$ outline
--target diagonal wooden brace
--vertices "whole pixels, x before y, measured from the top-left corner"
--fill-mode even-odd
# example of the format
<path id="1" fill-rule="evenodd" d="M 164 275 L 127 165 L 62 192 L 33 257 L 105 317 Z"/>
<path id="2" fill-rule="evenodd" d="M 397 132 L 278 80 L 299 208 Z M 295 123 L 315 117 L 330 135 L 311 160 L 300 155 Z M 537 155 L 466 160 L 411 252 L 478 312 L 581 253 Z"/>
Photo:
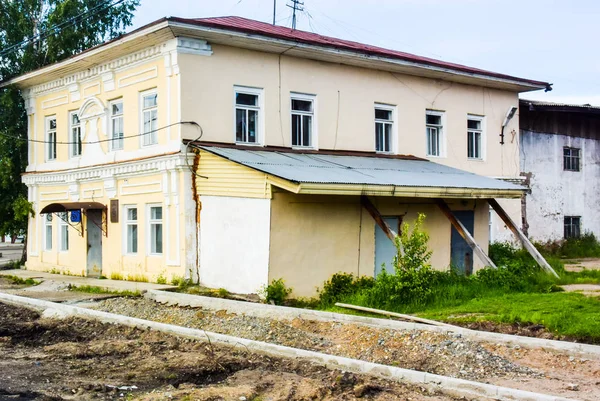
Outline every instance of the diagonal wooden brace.
<path id="1" fill-rule="evenodd" d="M 494 268 L 497 268 L 493 261 L 489 257 L 484 251 L 476 242 L 473 237 L 460 221 L 458 220 L 452 212 L 449 207 L 443 199 L 435 199 L 435 202 L 444 215 L 449 219 L 451 223 L 457 231 L 472 249 L 474 254 L 478 256 L 481 261 L 487 266 Z"/>

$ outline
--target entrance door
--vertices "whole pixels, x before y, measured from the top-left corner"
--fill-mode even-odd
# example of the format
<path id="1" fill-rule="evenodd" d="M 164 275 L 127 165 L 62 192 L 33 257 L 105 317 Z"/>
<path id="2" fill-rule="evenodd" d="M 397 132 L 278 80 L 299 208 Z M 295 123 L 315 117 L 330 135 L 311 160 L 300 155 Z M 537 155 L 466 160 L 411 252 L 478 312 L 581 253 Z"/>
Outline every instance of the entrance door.
<path id="1" fill-rule="evenodd" d="M 102 210 L 93 210 L 91 209 L 87 211 L 87 222 L 86 226 L 87 232 L 87 276 L 98 277 L 102 274 L 102 231 L 100 227 L 102 226 Z"/>
<path id="2" fill-rule="evenodd" d="M 394 274 L 393 260 L 397 252 L 395 245 L 387 236 L 383 230 L 376 224 L 375 241 L 375 276 L 379 275 L 384 268 L 387 273 Z M 383 219 L 394 231 L 398 232 L 400 221 L 398 217 L 384 217 Z M 384 263 L 386 267 L 382 267 Z"/>
<path id="3" fill-rule="evenodd" d="M 469 275 L 473 272 L 473 253 L 471 248 L 454 227 L 453 225 L 451 228 L 451 265 L 458 273 Z M 453 213 L 456 217 L 465 227 L 469 233 L 474 234 L 474 211 L 453 211 Z"/>

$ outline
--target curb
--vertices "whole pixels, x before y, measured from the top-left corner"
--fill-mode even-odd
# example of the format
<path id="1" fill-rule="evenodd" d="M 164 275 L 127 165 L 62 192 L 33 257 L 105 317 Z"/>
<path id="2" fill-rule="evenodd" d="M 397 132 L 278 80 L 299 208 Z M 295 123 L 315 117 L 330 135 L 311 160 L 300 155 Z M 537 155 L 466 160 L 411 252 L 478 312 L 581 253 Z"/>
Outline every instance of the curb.
<path id="1" fill-rule="evenodd" d="M 388 319 L 364 317 L 337 313 L 295 308 L 265 304 L 261 304 L 195 295 L 183 294 L 157 290 L 149 290 L 143 297 L 164 304 L 203 308 L 211 310 L 225 310 L 232 313 L 249 315 L 280 320 L 291 320 L 297 318 L 306 320 L 327 321 L 334 321 L 361 324 L 381 328 L 386 328 L 400 330 L 420 330 L 444 333 L 450 332 L 461 335 L 472 341 L 485 341 L 510 345 L 517 345 L 527 348 L 538 348 L 587 356 L 600 357 L 600 346 L 547 339 L 473 330 L 456 326 L 444 327 Z"/>
<path id="2" fill-rule="evenodd" d="M 324 365 L 329 368 L 349 371 L 359 374 L 366 374 L 390 380 L 424 386 L 430 389 L 457 396 L 467 396 L 479 399 L 483 397 L 494 400 L 547 401 L 575 401 L 567 398 L 536 393 L 449 377 L 341 357 L 268 343 L 251 340 L 195 329 L 150 321 L 67 305 L 7 294 L 0 292 L 0 301 L 44 311 L 44 316 L 51 317 L 58 317 L 75 316 L 94 319 L 108 323 L 115 323 L 138 328 L 149 328 L 171 334 L 235 347 L 239 344 L 251 351 L 264 353 L 275 357 L 294 358 L 300 358 L 315 363 Z"/>

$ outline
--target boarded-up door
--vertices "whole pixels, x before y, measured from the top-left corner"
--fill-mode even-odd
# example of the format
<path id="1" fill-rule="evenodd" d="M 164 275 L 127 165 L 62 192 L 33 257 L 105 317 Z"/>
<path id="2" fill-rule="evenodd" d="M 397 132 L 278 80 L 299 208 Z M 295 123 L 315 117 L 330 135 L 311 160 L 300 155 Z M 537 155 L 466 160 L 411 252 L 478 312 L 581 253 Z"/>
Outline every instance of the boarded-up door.
<path id="1" fill-rule="evenodd" d="M 102 210 L 88 210 L 86 215 L 87 219 L 86 229 L 87 233 L 87 276 L 98 277 L 102 274 L 102 231 L 100 227 L 102 226 Z"/>
<path id="2" fill-rule="evenodd" d="M 451 265 L 456 271 L 462 274 L 470 275 L 473 270 L 473 253 L 471 248 L 454 227 L 452 225 L 451 232 Z M 474 235 L 474 211 L 453 211 L 453 213 L 460 222 L 464 225 L 468 232 Z"/>
<path id="3" fill-rule="evenodd" d="M 391 241 L 380 227 L 376 224 L 375 241 L 375 276 L 379 275 L 384 268 L 383 266 L 385 263 L 385 270 L 389 273 L 394 274 L 393 260 L 396 255 L 397 250 L 393 242 Z M 398 232 L 400 221 L 398 217 L 383 217 L 384 221 L 395 231 Z"/>

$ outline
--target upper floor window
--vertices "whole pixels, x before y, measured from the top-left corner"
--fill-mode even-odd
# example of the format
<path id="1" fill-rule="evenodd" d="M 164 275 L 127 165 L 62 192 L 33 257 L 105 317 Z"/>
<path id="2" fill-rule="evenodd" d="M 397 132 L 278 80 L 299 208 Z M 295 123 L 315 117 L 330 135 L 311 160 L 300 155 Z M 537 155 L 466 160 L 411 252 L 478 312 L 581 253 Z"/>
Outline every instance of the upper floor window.
<path id="1" fill-rule="evenodd" d="M 314 131 L 313 127 L 314 121 L 314 108 L 315 96 L 307 95 L 293 94 L 291 98 L 292 147 L 314 147 Z"/>
<path id="2" fill-rule="evenodd" d="M 564 238 L 567 239 L 572 238 L 576 238 L 580 237 L 581 228 L 580 223 L 581 225 L 580 216 L 564 216 Z"/>
<path id="3" fill-rule="evenodd" d="M 158 127 L 158 114 L 157 95 L 156 91 L 151 93 L 146 93 L 142 94 L 142 115 L 143 133 L 142 137 L 144 146 L 153 145 L 158 143 L 158 135 L 157 131 Z"/>
<path id="4" fill-rule="evenodd" d="M 377 152 L 392 152 L 392 136 L 394 120 L 393 119 L 393 108 L 382 105 L 375 105 L 375 148 Z"/>
<path id="5" fill-rule="evenodd" d="M 568 147 L 563 147 L 563 163 L 565 171 L 580 171 L 580 149 Z"/>
<path id="6" fill-rule="evenodd" d="M 149 218 L 150 216 L 149 225 L 150 233 L 149 237 L 150 241 L 150 254 L 163 254 L 163 241 L 162 218 L 163 220 L 162 211 L 163 211 L 162 206 L 150 206 L 149 211 L 150 209 Z"/>
<path id="7" fill-rule="evenodd" d="M 81 124 L 77 112 L 72 112 L 69 117 L 70 131 L 70 156 L 73 157 L 81 156 L 82 151 L 81 130 Z"/>
<path id="8" fill-rule="evenodd" d="M 52 223 L 52 215 L 53 214 L 49 213 L 43 217 L 44 219 L 44 250 L 48 250 L 46 251 L 52 250 L 52 236 L 53 232 Z"/>
<path id="9" fill-rule="evenodd" d="M 57 144 L 56 127 L 57 129 L 56 121 L 56 117 L 48 117 L 45 122 L 46 128 L 45 126 L 46 132 L 46 160 L 50 161 L 51 160 L 55 160 L 57 156 Z"/>
<path id="10" fill-rule="evenodd" d="M 259 136 L 261 113 L 261 97 L 262 91 L 259 89 L 235 87 L 235 126 L 236 142 L 241 143 L 256 144 L 260 142 Z"/>
<path id="11" fill-rule="evenodd" d="M 427 151 L 427 156 L 443 156 L 444 137 L 443 122 L 443 112 L 439 112 L 430 110 L 427 110 L 426 115 L 426 129 Z"/>
<path id="12" fill-rule="evenodd" d="M 467 154 L 468 158 L 473 159 L 482 159 L 483 157 L 482 149 L 483 129 L 483 118 L 476 116 L 468 116 L 467 123 Z"/>
<path id="13" fill-rule="evenodd" d="M 111 150 L 119 150 L 123 149 L 124 126 L 123 125 L 123 101 L 120 99 L 114 101 L 110 103 L 110 146 Z"/>

